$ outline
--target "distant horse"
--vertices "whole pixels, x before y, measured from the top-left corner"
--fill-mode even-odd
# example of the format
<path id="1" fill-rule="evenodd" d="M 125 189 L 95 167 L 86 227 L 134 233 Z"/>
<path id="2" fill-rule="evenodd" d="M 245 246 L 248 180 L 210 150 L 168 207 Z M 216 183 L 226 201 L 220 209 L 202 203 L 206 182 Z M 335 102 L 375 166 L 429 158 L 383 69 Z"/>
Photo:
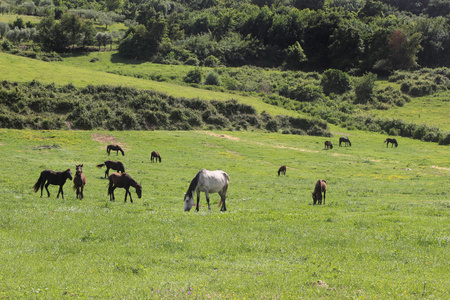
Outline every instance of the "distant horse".
<path id="1" fill-rule="evenodd" d="M 141 198 L 142 192 L 142 186 L 135 180 L 129 175 L 126 173 L 119 174 L 114 172 L 109 177 L 109 181 L 108 194 L 110 197 L 110 201 L 114 201 L 115 199 L 114 194 L 114 190 L 117 188 L 123 188 L 126 190 L 124 202 L 126 202 L 128 193 L 130 196 L 130 202 L 133 203 L 131 193 L 129 190 L 130 186 L 134 187 L 138 196 L 139 200 Z"/>
<path id="2" fill-rule="evenodd" d="M 351 143 L 348 137 L 340 137 L 339 141 L 339 145 L 340 147 L 343 142 L 345 146 L 351 146 Z"/>
<path id="3" fill-rule="evenodd" d="M 395 144 L 395 147 L 398 147 L 398 143 L 397 143 L 396 139 L 392 138 L 388 138 L 383 142 L 386 143 L 387 147 L 388 147 L 389 143 L 393 144 L 391 146 L 391 149 Z"/>
<path id="4" fill-rule="evenodd" d="M 325 141 L 324 146 L 325 144 L 325 149 L 333 149 L 333 145 L 332 145 L 331 141 Z"/>
<path id="5" fill-rule="evenodd" d="M 63 186 L 67 179 L 72 180 L 72 173 L 70 169 L 60 172 L 56 172 L 49 169 L 42 171 L 38 180 L 33 187 L 35 193 L 41 188 L 41 197 L 42 197 L 44 185 L 49 197 L 50 197 L 50 193 L 48 187 L 50 184 L 55 185 L 59 185 L 59 190 L 57 196 L 58 199 L 61 192 L 62 198 L 64 200 L 63 190 Z"/>
<path id="6" fill-rule="evenodd" d="M 317 202 L 320 206 L 322 203 L 322 191 L 323 193 L 323 204 L 325 204 L 326 190 L 327 187 L 326 182 L 325 180 L 318 180 L 315 185 L 315 186 L 314 190 L 312 194 L 313 202 L 314 206 Z"/>
<path id="7" fill-rule="evenodd" d="M 159 162 L 161 163 L 161 157 L 158 152 L 154 151 L 152 152 L 151 153 L 151 161 L 152 163 L 155 159 L 155 162 L 157 162 L 159 158 Z"/>
<path id="8" fill-rule="evenodd" d="M 109 170 L 112 169 L 123 173 L 126 171 L 122 162 L 118 161 L 116 161 L 108 160 L 101 164 L 98 164 L 97 167 L 100 168 L 104 166 L 107 168 L 105 172 L 105 178 L 107 178 L 109 174 Z"/>
<path id="9" fill-rule="evenodd" d="M 107 148 L 107 152 L 109 156 L 111 151 L 116 151 L 117 156 L 119 151 L 121 152 L 123 156 L 125 155 L 123 149 L 118 145 L 108 145 Z"/>
<path id="10" fill-rule="evenodd" d="M 280 174 L 283 174 L 285 177 L 286 173 L 286 166 L 284 165 L 280 167 L 278 171 L 278 176 L 280 176 Z"/>
<path id="11" fill-rule="evenodd" d="M 78 164 L 80 165 L 76 165 L 76 173 L 73 180 L 74 184 L 73 188 L 76 190 L 76 198 L 81 200 L 84 197 L 83 194 L 84 187 L 86 183 L 86 178 L 82 171 L 83 164 Z"/>
<path id="12" fill-rule="evenodd" d="M 208 211 L 211 211 L 209 197 L 209 193 L 218 193 L 221 199 L 219 203 L 220 211 L 226 211 L 226 205 L 225 200 L 230 178 L 227 173 L 219 170 L 213 171 L 202 169 L 196 175 L 191 182 L 187 192 L 186 193 L 184 199 L 185 204 L 183 209 L 186 211 L 190 211 L 194 203 L 194 193 L 197 192 L 197 202 L 196 211 L 199 212 L 200 191 L 205 193 L 208 206 Z"/>

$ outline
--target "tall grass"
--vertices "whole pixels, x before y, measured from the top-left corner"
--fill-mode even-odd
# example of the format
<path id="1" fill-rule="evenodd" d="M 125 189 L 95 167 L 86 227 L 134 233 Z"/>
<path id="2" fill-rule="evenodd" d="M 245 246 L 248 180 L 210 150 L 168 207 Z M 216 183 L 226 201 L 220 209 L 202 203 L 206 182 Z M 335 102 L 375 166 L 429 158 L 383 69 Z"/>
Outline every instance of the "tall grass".
<path id="1" fill-rule="evenodd" d="M 322 150 L 325 138 L 249 132 L 208 132 L 156 131 L 152 132 L 22 131 L 0 129 L 0 140 L 2 175 L 0 189 L 0 234 L 1 296 L 9 298 L 66 298 L 272 298 L 447 298 L 449 239 L 448 223 L 450 206 L 448 185 L 450 164 L 447 147 L 399 137 L 399 148 L 385 148 L 382 135 L 355 131 L 335 133 L 349 135 L 353 147 L 336 147 L 332 150 Z M 183 211 L 183 194 L 197 171 L 202 168 L 225 170 L 231 178 L 227 201 L 228 213 L 219 213 L 217 193 L 211 195 L 213 210 L 208 214 L 205 199 L 202 193 L 199 213 Z M 88 180 L 83 201 L 77 200 L 69 182 L 64 186 L 65 200 L 56 199 L 57 187 L 50 186 L 51 198 L 41 198 L 30 189 L 43 169 L 63 170 L 82 162 Z M 132 204 L 123 202 L 124 189 L 116 189 L 116 202 L 109 202 L 104 171 L 94 166 L 108 159 L 121 160 L 131 176 L 143 185 L 143 197 Z M 314 183 L 319 177 L 328 181 L 326 205 L 313 207 L 311 194 Z M 107 143 L 120 143 L 126 156 L 106 155 Z M 162 163 L 150 163 L 150 153 L 154 149 L 162 155 Z M 277 177 L 278 166 L 288 165 L 287 176 Z"/>

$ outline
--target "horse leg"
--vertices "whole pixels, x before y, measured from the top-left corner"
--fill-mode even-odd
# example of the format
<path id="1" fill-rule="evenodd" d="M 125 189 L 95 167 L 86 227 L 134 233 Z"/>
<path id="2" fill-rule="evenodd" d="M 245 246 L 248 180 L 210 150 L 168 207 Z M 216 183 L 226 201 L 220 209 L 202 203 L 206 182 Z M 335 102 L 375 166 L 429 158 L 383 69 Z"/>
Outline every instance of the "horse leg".
<path id="1" fill-rule="evenodd" d="M 211 210 L 210 204 L 209 193 L 208 191 L 205 191 L 205 194 L 208 206 L 208 212 L 212 211 Z"/>
<path id="2" fill-rule="evenodd" d="M 105 177 L 106 179 L 109 175 L 109 169 L 110 169 L 108 166 L 105 172 Z"/>
<path id="3" fill-rule="evenodd" d="M 226 204 L 225 204 L 227 188 L 229 186 L 227 186 L 223 188 L 222 191 L 219 192 L 219 194 L 221 198 L 220 202 L 219 203 L 219 207 L 221 203 L 222 205 L 220 211 L 222 212 L 226 211 Z"/>
<path id="4" fill-rule="evenodd" d="M 324 190 L 323 193 L 323 204 L 325 205 L 326 194 L 326 190 Z"/>
<path id="5" fill-rule="evenodd" d="M 129 193 L 130 198 L 130 202 L 133 203 L 131 192 L 128 190 L 127 191 L 128 195 Z"/>
<path id="6" fill-rule="evenodd" d="M 59 188 L 57 196 L 58 199 L 60 194 L 62 195 L 62 199 L 64 199 L 62 187 L 62 185 L 60 185 Z"/>
<path id="7" fill-rule="evenodd" d="M 199 205 L 200 197 L 200 192 L 198 189 L 197 194 L 197 201 L 196 210 L 198 213 L 199 209 Z"/>
<path id="8" fill-rule="evenodd" d="M 114 191 L 116 187 L 114 186 L 113 185 L 110 189 L 110 194 L 109 192 L 110 196 L 110 201 L 115 201 L 114 192 Z"/>
<path id="9" fill-rule="evenodd" d="M 45 188 L 48 194 L 48 197 L 50 197 L 50 191 L 49 193 L 48 187 L 50 183 L 48 182 L 45 184 Z M 42 197 L 42 192 L 41 195 Z"/>

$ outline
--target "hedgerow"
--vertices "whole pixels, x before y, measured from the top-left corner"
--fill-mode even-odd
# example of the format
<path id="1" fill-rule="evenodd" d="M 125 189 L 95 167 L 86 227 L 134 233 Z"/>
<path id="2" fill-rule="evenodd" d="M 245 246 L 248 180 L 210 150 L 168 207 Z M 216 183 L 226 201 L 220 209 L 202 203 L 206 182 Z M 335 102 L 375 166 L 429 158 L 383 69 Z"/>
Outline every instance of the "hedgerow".
<path id="1" fill-rule="evenodd" d="M 330 135 L 325 121 L 319 120 L 281 116 L 272 116 L 264 112 L 260 114 L 251 106 L 239 103 L 235 100 L 224 101 L 177 98 L 157 92 L 132 88 L 102 85 L 96 86 L 90 85 L 83 88 L 77 88 L 71 84 L 59 87 L 54 84 L 44 85 L 36 81 L 29 83 L 16 83 L 4 81 L 0 83 L 0 127 L 21 129 L 25 128 L 40 129 L 74 129 L 89 130 L 96 129 L 119 130 L 182 130 L 205 129 L 240 130 L 260 129 L 274 132 L 280 130 L 296 134 L 300 131 L 316 135 Z"/>

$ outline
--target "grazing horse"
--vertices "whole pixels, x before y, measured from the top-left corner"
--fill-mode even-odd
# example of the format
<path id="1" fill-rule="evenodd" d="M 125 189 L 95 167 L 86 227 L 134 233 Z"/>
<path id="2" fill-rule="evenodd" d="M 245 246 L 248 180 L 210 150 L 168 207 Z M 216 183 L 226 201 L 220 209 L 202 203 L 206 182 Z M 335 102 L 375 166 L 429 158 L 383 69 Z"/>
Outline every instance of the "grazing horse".
<path id="1" fill-rule="evenodd" d="M 314 190 L 312 194 L 313 202 L 314 206 L 317 202 L 320 206 L 322 203 L 322 191 L 323 193 L 323 204 L 325 204 L 326 190 L 327 187 L 326 182 L 325 180 L 318 180 L 315 185 L 315 186 Z"/>
<path id="2" fill-rule="evenodd" d="M 70 169 L 65 170 L 67 171 L 56 172 L 49 169 L 42 171 L 38 180 L 33 187 L 35 193 L 41 188 L 41 197 L 42 197 L 44 185 L 49 197 L 50 197 L 50 193 L 48 187 L 50 184 L 55 185 L 59 185 L 59 190 L 57 196 L 58 199 L 60 192 L 64 200 L 63 190 L 63 186 L 67 179 L 72 180 L 72 173 Z"/>
<path id="3" fill-rule="evenodd" d="M 105 177 L 106 179 L 109 175 L 109 170 L 111 169 L 124 173 L 125 171 L 125 169 L 123 163 L 119 161 L 115 161 L 109 160 L 101 164 L 97 165 L 98 168 L 100 168 L 104 166 L 106 166 Z"/>
<path id="4" fill-rule="evenodd" d="M 161 157 L 159 153 L 155 151 L 152 151 L 151 154 L 151 162 L 153 162 L 155 160 L 156 163 L 158 160 L 159 159 L 160 164 L 161 162 Z"/>
<path id="5" fill-rule="evenodd" d="M 119 188 L 123 188 L 126 190 L 124 202 L 126 202 L 128 193 L 130 196 L 130 202 L 133 203 L 131 193 L 129 190 L 130 186 L 134 187 L 138 196 L 139 200 L 141 198 L 142 192 L 142 186 L 135 180 L 129 175 L 127 173 L 123 173 L 119 174 L 114 172 L 109 177 L 109 181 L 108 194 L 110 197 L 110 201 L 114 201 L 115 199 L 114 195 L 114 191 L 117 187 Z"/>
<path id="6" fill-rule="evenodd" d="M 351 143 L 348 137 L 340 137 L 339 142 L 339 147 L 341 147 L 341 145 L 343 142 L 345 146 L 351 146 Z"/>
<path id="7" fill-rule="evenodd" d="M 397 143 L 396 139 L 392 138 L 388 138 L 383 142 L 386 143 L 387 147 L 388 147 L 389 143 L 393 144 L 391 146 L 391 149 L 395 144 L 395 147 L 398 147 L 398 143 Z"/>
<path id="8" fill-rule="evenodd" d="M 280 176 L 280 174 L 283 174 L 285 177 L 286 173 L 286 166 L 284 165 L 280 167 L 278 171 L 278 176 Z"/>
<path id="9" fill-rule="evenodd" d="M 324 146 L 325 144 L 325 149 L 333 149 L 333 145 L 332 145 L 331 141 L 325 141 Z"/>
<path id="10" fill-rule="evenodd" d="M 226 207 L 225 200 L 230 178 L 227 173 L 219 170 L 213 171 L 202 169 L 196 175 L 191 182 L 187 191 L 184 198 L 185 205 L 184 206 L 184 211 L 190 211 L 194 203 L 194 193 L 197 192 L 197 200 L 196 211 L 199 212 L 200 191 L 205 193 L 208 206 L 208 211 L 211 211 L 209 197 L 209 193 L 218 193 L 221 199 L 219 203 L 221 207 L 220 211 L 226 211 Z"/>
<path id="11" fill-rule="evenodd" d="M 85 176 L 82 172 L 83 163 L 78 165 L 76 165 L 76 172 L 73 180 L 74 184 L 73 188 L 76 190 L 76 198 L 81 200 L 84 196 L 83 193 L 84 187 L 87 181 Z"/>
<path id="12" fill-rule="evenodd" d="M 121 152 L 123 156 L 125 155 L 123 149 L 118 145 L 108 145 L 107 148 L 107 152 L 109 156 L 111 151 L 116 151 L 117 156 L 119 151 Z"/>

